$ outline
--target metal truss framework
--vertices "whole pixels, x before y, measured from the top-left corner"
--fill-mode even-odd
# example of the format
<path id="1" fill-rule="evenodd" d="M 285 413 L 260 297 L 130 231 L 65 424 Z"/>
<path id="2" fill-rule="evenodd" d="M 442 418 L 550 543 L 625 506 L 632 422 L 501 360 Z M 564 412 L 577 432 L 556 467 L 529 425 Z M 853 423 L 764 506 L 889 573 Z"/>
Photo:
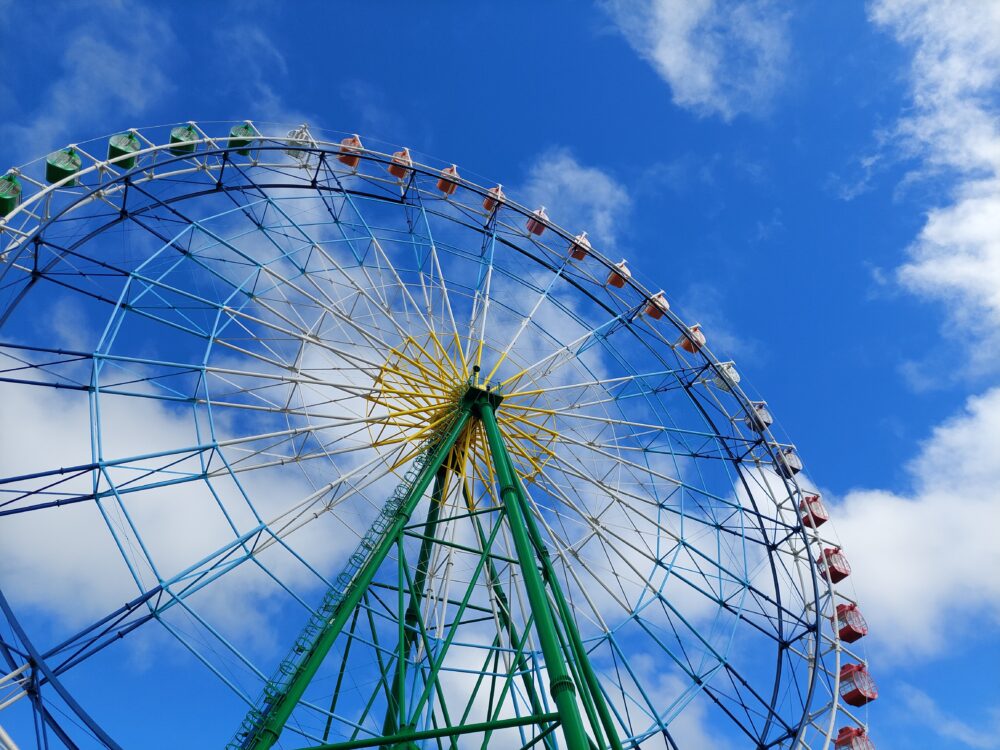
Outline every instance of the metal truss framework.
<path id="1" fill-rule="evenodd" d="M 486 393 L 473 386 L 454 413 L 411 440 L 395 459 L 413 466 L 339 579 L 328 582 L 329 594 L 312 612 L 307 630 L 256 701 L 233 747 L 268 747 L 275 741 L 338 637 L 344 666 L 354 641 L 385 656 L 369 705 L 386 709 L 381 737 L 366 735 L 310 746 L 342 749 L 457 738 L 460 732 L 518 731 L 526 746 L 552 743 L 560 732 L 568 748 L 622 747 L 618 734 L 628 722 L 600 684 L 558 580 L 566 580 L 565 559 L 552 560 L 539 515 L 522 485 L 526 465 L 557 501 L 570 501 L 562 484 L 547 478 L 558 455 L 543 460 L 523 447 L 544 433 L 522 421 L 499 425 Z M 342 234 L 341 244 L 362 264 L 379 229 L 366 223 L 357 202 L 379 202 L 404 209 L 412 232 L 426 235 L 427 264 L 434 264 L 432 226 L 442 214 L 419 179 L 440 180 L 441 170 L 414 164 L 403 186 L 337 168 L 338 150 L 304 132 L 299 139 L 259 137 L 250 159 L 238 159 L 236 147 L 204 135 L 197 157 L 177 157 L 150 142 L 133 170 L 99 158 L 77 178 L 86 190 L 42 189 L 4 222 L 4 262 L 0 271 L 0 319 L 5 322 L 36 285 L 45 281 L 212 342 L 239 324 L 290 336 L 275 320 L 250 319 L 249 304 L 265 297 L 256 289 L 241 289 L 228 301 L 196 299 L 174 287 L 156 267 L 132 269 L 85 254 L 88 241 L 124 223 L 137 226 L 189 258 L 200 236 L 236 251 L 207 221 L 189 216 L 186 202 L 221 193 L 279 247 L 289 234 L 311 235 L 270 198 L 274 191 L 308 188 L 320 197 Z M 839 706 L 813 698 L 818 689 L 836 697 L 842 644 L 825 631 L 836 594 L 831 583 L 816 577 L 812 559 L 824 540 L 798 523 L 795 508 L 801 492 L 790 478 L 781 479 L 785 498 L 775 508 L 757 504 L 767 479 L 740 470 L 737 479 L 745 498 L 738 509 L 768 540 L 789 550 L 784 558 L 769 557 L 773 587 L 742 586 L 743 593 L 774 612 L 774 622 L 764 621 L 738 600 L 714 595 L 692 575 L 687 584 L 716 600 L 720 610 L 775 640 L 776 676 L 769 696 L 756 688 L 722 652 L 711 674 L 694 668 L 678 655 L 677 666 L 760 747 L 783 746 L 804 737 L 808 727 L 829 738 Z M 483 456 L 488 445 L 492 471 L 480 479 L 495 486 L 495 507 L 481 508 L 465 486 L 460 490 L 481 536 L 473 550 L 478 557 L 476 576 L 454 600 L 453 632 L 476 613 L 470 593 L 485 582 L 500 607 L 491 613 L 506 641 L 488 646 L 473 695 L 516 692 L 530 709 L 514 717 L 501 716 L 502 694 L 489 721 L 474 723 L 434 713 L 445 702 L 432 659 L 438 652 L 419 607 L 433 547 L 450 544 L 436 535 L 435 513 L 448 489 L 449 459 L 469 422 L 480 426 Z M 0 600 L 8 629 L 0 631 L 0 653 L 10 671 L 0 685 L 35 705 L 40 746 L 47 746 L 49 733 L 67 747 L 77 746 L 43 698 L 47 689 L 102 745 L 118 747 L 63 686 L 59 677 L 150 621 L 177 607 L 199 617 L 186 600 L 248 561 L 265 545 L 288 546 L 284 536 L 260 519 L 226 544 L 185 569 L 141 587 L 135 598 L 59 643 L 37 650 L 5 599 Z M 277 445 L 311 433 L 308 426 L 287 429 L 249 440 L 208 435 L 196 445 L 122 458 L 95 457 L 93 463 L 1 479 L 0 517 L 83 503 L 116 501 L 157 487 L 177 486 L 261 467 Z M 687 459 L 755 466 L 772 462 L 779 444 L 718 427 L 732 421 L 728 410 L 703 384 L 724 376 L 723 364 L 704 351 L 700 362 L 669 364 L 614 381 L 595 379 L 609 401 L 646 400 L 676 391 L 689 397 L 706 425 L 704 433 L 665 425 L 629 424 L 632 435 L 648 433 L 643 450 Z M 6 363 L 0 382 L 105 395 L 143 397 L 127 369 L 153 364 L 178 377 L 193 371 L 187 363 L 145 362 L 110 351 L 78 351 L 6 341 L 0 344 Z M 496 211 L 485 221 L 465 204 L 449 202 L 448 219 L 482 236 L 480 288 L 489 288 L 493 254 L 501 247 L 563 277 L 606 314 L 605 321 L 554 354 L 549 369 L 610 339 L 632 335 L 651 293 L 630 280 L 631 300 L 616 310 L 554 261 L 542 247 L 512 240 L 512 227 L 532 212 L 507 200 L 505 225 Z M 795 657 L 814 665 L 800 699 L 807 709 L 795 723 L 773 707 L 785 688 L 781 675 Z M 211 328 L 140 304 L 143 298 L 181 295 L 220 314 Z M 499 567 L 518 564 L 533 618 L 518 623 L 502 605 L 512 595 L 501 586 Z M 49 228 L 68 221 L 86 205 L 104 206 L 84 233 L 65 242 Z M 802 585 L 813 592 L 804 608 L 783 601 L 780 579 L 801 576 Z M 596 445 L 567 434 L 553 438 L 574 451 L 622 452 L 622 438 Z M 394 649 L 377 643 L 385 628 L 373 620 L 392 610 L 399 629 Z M 95 372 L 122 369 L 118 380 L 82 382 L 73 369 L 81 364 Z M 130 292 L 117 297 L 92 281 L 95 276 L 128 280 Z M 391 552 L 398 562 L 395 588 L 375 576 Z M 339 680 L 330 706 L 313 707 L 327 720 L 324 740 L 338 715 Z M 410 518 L 429 488 L 432 498 L 425 523 L 412 526 Z M 205 361 L 195 368 L 197 376 L 243 377 Z M 76 479 L 103 475 L 90 492 L 64 491 Z M 149 188 L 155 180 L 174 181 L 184 189 L 167 196 Z M 716 671 L 727 678 L 739 702 L 712 687 Z M 364 163 L 380 167 L 391 163 L 389 154 L 362 151 Z M 419 542 L 416 565 L 405 565 L 404 539 Z M 295 175 L 274 157 L 292 147 L 296 153 Z M 705 492 L 684 479 L 662 476 L 682 492 Z M 462 179 L 461 185 L 477 202 L 489 192 Z M 233 464 L 232 449 L 252 448 L 246 465 Z M 724 390 L 747 410 L 750 402 L 733 384 Z M 715 562 L 718 581 L 743 577 Z M 504 555 L 493 547 L 502 531 L 511 536 Z M 337 305 L 322 301 L 341 325 L 349 325 Z M 570 479 L 580 470 L 565 461 L 559 470 Z M 685 570 L 666 562 L 668 573 L 684 581 Z M 706 497 L 722 507 L 733 502 L 722 494 Z M 511 389 L 525 400 L 538 397 L 523 387 Z M 570 243 L 572 235 L 549 224 L 549 230 Z M 671 311 L 667 318 L 679 331 L 687 328 Z M 110 477 L 118 470 L 130 473 L 127 483 Z M 177 403 L 191 403 L 191 396 L 177 392 Z M 518 439 L 508 447 L 504 428 Z M 483 362 L 482 348 L 468 364 Z M 156 397 L 171 400 L 170 387 Z M 604 268 L 614 265 L 594 253 Z"/>

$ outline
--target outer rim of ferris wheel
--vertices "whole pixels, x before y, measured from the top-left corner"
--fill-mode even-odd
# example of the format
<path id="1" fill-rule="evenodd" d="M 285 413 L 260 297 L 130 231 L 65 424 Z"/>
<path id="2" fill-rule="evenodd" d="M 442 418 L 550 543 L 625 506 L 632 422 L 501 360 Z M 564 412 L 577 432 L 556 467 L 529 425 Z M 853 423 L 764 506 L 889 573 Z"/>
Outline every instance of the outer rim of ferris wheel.
<path id="1" fill-rule="evenodd" d="M 175 173 L 202 171 L 217 175 L 220 186 L 226 169 L 237 170 L 242 156 L 248 169 L 261 164 L 261 154 L 291 153 L 303 171 L 309 171 L 309 159 L 334 159 L 345 154 L 345 144 L 319 140 L 305 127 L 294 134 L 266 136 L 248 121 L 239 139 L 233 136 L 211 138 L 195 123 L 188 124 L 192 137 L 182 145 L 192 150 L 177 153 L 177 143 L 156 144 L 140 131 L 131 131 L 142 146 L 111 159 L 92 157 L 84 147 L 67 148 L 79 156 L 79 167 L 47 186 L 29 176 L 27 168 L 15 174 L 38 189 L 15 207 L 0 224 L 0 237 L 9 238 L 3 247 L 5 261 L 0 272 L 0 292 L 5 296 L 0 319 L 5 321 L 47 268 L 39 268 L 39 242 L 45 229 L 59 222 L 90 201 L 103 200 L 113 203 L 115 195 Z M 71 697 L 20 626 L 6 600 L 0 600 L 5 616 L 45 682 L 58 691 L 71 710 L 110 748 L 116 745 Z M 410 175 L 453 184 L 476 201 L 489 200 L 491 191 L 461 178 L 447 170 L 412 162 L 405 165 Z M 496 208 L 528 222 L 537 222 L 572 249 L 577 236 L 554 225 L 544 216 L 504 197 Z M 702 345 L 695 350 L 706 360 L 705 371 L 725 381 L 727 391 L 741 403 L 747 414 L 752 414 L 752 402 L 728 376 L 729 370 Z M 814 613 L 815 628 L 821 635 L 816 641 L 833 655 L 833 696 L 839 687 L 840 653 L 847 648 L 835 637 L 825 635 L 825 614 L 818 605 Z M 844 712 L 860 726 L 864 723 L 833 699 L 829 705 L 820 707 L 815 718 L 804 713 L 796 737 L 816 719 L 829 718 L 824 741 L 830 743 L 838 711 Z M 835 589 L 831 579 L 816 575 L 809 531 L 802 528 L 803 552 L 809 557 L 816 603 L 825 598 L 832 602 Z M 371 150 L 351 145 L 348 153 L 368 168 L 380 171 L 392 166 L 395 155 Z M 644 300 L 644 307 L 657 297 L 628 275 L 624 282 Z M 0 642 L 0 649 L 12 670 L 21 658 L 12 644 Z M 669 309 L 659 311 L 675 328 L 690 339 L 688 327 Z M 613 274 L 616 265 L 588 245 L 588 255 Z M 789 498 L 803 495 L 792 475 L 783 477 Z M 57 719 L 45 714 L 40 697 L 38 706 L 46 722 L 58 736 L 62 730 Z M 771 439 L 762 443 L 777 462 L 781 444 Z M 387 363 L 385 372 L 398 378 L 405 368 Z M 60 197 L 75 190 L 70 200 L 59 206 Z M 448 367 L 458 373 L 467 367 L 465 363 Z M 171 201 L 181 203 L 192 196 L 177 196 Z M 74 166 L 72 160 L 62 162 L 63 169 Z M 810 677 L 810 694 L 818 682 Z M 810 662 L 815 665 L 820 659 L 815 653 Z M 356 167 L 344 173 L 361 174 Z M 119 168 L 132 160 L 131 168 Z"/>

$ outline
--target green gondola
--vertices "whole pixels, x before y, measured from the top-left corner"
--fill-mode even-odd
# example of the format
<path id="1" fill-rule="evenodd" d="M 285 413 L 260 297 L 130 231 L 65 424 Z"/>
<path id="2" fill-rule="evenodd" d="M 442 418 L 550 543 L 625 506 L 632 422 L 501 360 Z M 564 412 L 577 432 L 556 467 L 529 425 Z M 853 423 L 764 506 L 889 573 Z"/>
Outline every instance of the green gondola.
<path id="1" fill-rule="evenodd" d="M 0 178 L 0 216 L 5 216 L 15 209 L 20 202 L 22 191 L 22 186 L 20 182 L 13 173 L 9 173 Z"/>
<path id="2" fill-rule="evenodd" d="M 195 143 L 200 137 L 198 132 L 190 124 L 173 128 L 170 133 L 170 152 L 175 155 L 180 156 L 188 155 L 195 152 L 197 144 Z"/>
<path id="3" fill-rule="evenodd" d="M 108 160 L 121 158 L 114 164 L 123 169 L 132 169 L 136 164 L 137 157 L 134 154 L 141 148 L 141 144 L 135 133 L 131 132 L 115 134 L 109 139 L 108 148 Z"/>
<path id="4" fill-rule="evenodd" d="M 79 154 L 71 147 L 53 152 L 46 158 L 46 180 L 51 184 L 59 182 L 79 172 L 82 165 L 82 160 Z M 65 187 L 71 187 L 77 185 L 76 179 L 66 182 Z"/>
<path id="5" fill-rule="evenodd" d="M 240 125 L 233 126 L 230 131 L 229 143 L 230 147 L 236 148 L 238 154 L 245 156 L 250 154 L 250 145 L 258 134 L 251 123 L 248 121 Z"/>

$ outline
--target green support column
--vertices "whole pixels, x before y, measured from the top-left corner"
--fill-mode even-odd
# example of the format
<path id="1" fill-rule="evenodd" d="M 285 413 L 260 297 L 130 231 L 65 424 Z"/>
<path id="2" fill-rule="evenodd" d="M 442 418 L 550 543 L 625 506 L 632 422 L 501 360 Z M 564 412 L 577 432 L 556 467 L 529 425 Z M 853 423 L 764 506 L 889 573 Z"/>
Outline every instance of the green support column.
<path id="1" fill-rule="evenodd" d="M 519 483 L 518 490 L 529 535 L 541 562 L 545 581 L 549 583 L 562 622 L 566 631 L 576 662 L 579 666 L 589 694 L 594 703 L 602 725 L 608 737 L 612 750 L 623 750 L 614 723 L 612 715 L 600 687 L 597 676 L 591 664 L 571 610 L 558 583 L 548 550 L 545 545 L 535 519 L 528 510 L 527 499 Z M 510 472 L 514 472 L 509 455 L 505 452 L 504 457 L 508 464 Z"/>
<path id="2" fill-rule="evenodd" d="M 390 699 L 383 725 L 383 735 L 387 737 L 396 734 L 401 728 L 397 720 L 400 706 L 395 698 L 403 694 L 405 689 L 406 669 L 406 660 L 418 633 L 419 609 L 421 605 L 422 594 L 426 581 L 431 553 L 442 502 L 447 469 L 443 466 L 438 469 L 435 477 L 430 506 L 427 513 L 418 559 L 417 567 L 404 619 L 404 635 L 399 646 L 398 659 L 391 684 Z"/>
<path id="3" fill-rule="evenodd" d="M 406 680 L 406 660 L 422 626 L 419 613 L 447 477 L 445 462 L 473 415 L 481 421 L 499 486 L 501 512 L 509 528 L 531 613 L 527 622 L 535 631 L 549 677 L 549 689 L 558 713 L 545 715 L 523 656 L 516 658 L 532 705 L 533 716 L 516 720 L 518 726 L 534 723 L 551 725 L 537 738 L 550 747 L 555 718 L 564 737 L 566 750 L 595 750 L 595 744 L 604 746 L 604 733 L 612 750 L 622 749 L 611 714 L 561 588 L 551 560 L 497 423 L 495 411 L 502 401 L 502 394 L 471 384 L 457 405 L 453 419 L 427 446 L 411 485 L 398 488 L 396 506 L 386 506 L 386 522 L 368 544 L 363 566 L 337 594 L 321 629 L 287 682 L 272 692 L 252 730 L 238 746 L 242 750 L 268 750 L 276 743 L 292 713 L 348 621 L 356 613 L 377 572 L 395 545 L 399 545 L 412 515 L 434 479 L 434 487 L 413 579 L 401 569 L 399 585 L 402 598 L 405 575 L 410 591 L 409 603 L 399 602 L 401 615 L 398 659 L 386 691 L 390 694 L 381 738 L 333 743 L 322 748 L 411 747 L 420 738 L 455 736 L 477 729 L 488 733 L 514 724 L 498 719 L 478 725 L 450 727 L 440 728 L 416 731 L 403 714 L 401 701 Z M 519 642 L 509 606 L 489 554 L 498 526 L 483 544 L 483 556 L 476 571 L 487 565 L 490 586 L 499 602 L 501 627 L 507 630 L 514 644 Z M 407 716 L 420 710 L 432 689 L 441 689 L 437 684 L 437 663 L 418 705 L 406 710 Z M 484 529 L 474 517 L 481 538 Z M 461 604 L 464 611 L 472 589 Z M 585 717 L 577 701 L 583 700 Z M 443 644 L 446 650 L 454 634 Z M 388 677 L 388 664 L 382 674 Z"/>
<path id="4" fill-rule="evenodd" d="M 520 642 L 520 637 L 511 617 L 511 610 L 508 599 L 500 583 L 500 578 L 492 559 L 487 559 L 488 566 L 487 570 L 491 589 L 498 602 L 498 613 L 501 624 L 507 632 L 512 646 Z M 516 667 L 522 674 L 526 692 L 529 697 L 533 713 L 539 715 L 544 714 L 544 708 L 537 694 L 533 678 L 527 661 L 522 653 L 518 653 L 516 657 Z M 486 537 L 481 523 L 477 517 L 473 515 L 473 520 L 481 546 L 486 549 Z M 543 740 L 546 747 L 550 750 L 554 750 L 553 738 L 548 734 Z M 467 504 L 471 506 L 471 501 L 467 488 L 463 486 L 462 492 Z"/>
<path id="5" fill-rule="evenodd" d="M 267 750 L 275 744 L 292 712 L 317 672 L 350 616 L 374 578 L 378 569 L 387 556 L 434 477 L 443 464 L 470 417 L 472 399 L 463 399 L 450 426 L 440 440 L 434 444 L 432 451 L 406 496 L 394 521 L 381 540 L 341 601 L 332 620 L 323 629 L 284 693 L 271 705 L 253 743 L 248 746 L 254 750 Z"/>
<path id="6" fill-rule="evenodd" d="M 527 596 L 532 608 L 541 649 L 550 678 L 550 692 L 555 703 L 561 720 L 561 726 L 568 750 L 589 750 L 590 744 L 576 698 L 576 688 L 568 669 L 541 575 L 538 570 L 537 561 L 521 506 L 517 479 L 506 459 L 506 449 L 491 404 L 483 399 L 476 402 L 477 413 L 485 429 L 492 459 L 499 482 L 501 498 L 507 513 L 511 534 L 520 564 Z"/>

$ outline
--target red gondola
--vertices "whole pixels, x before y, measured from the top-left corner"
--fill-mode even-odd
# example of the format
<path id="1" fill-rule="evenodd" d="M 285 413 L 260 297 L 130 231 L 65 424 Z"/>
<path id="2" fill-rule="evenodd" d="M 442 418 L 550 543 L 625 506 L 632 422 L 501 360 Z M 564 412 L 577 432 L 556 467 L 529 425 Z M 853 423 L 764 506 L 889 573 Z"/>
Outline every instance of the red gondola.
<path id="1" fill-rule="evenodd" d="M 493 211 L 495 207 L 501 203 L 506 198 L 502 190 L 502 186 L 498 184 L 494 187 L 488 190 L 488 194 L 484 198 L 482 202 L 483 209 L 488 213 Z"/>
<path id="2" fill-rule="evenodd" d="M 437 182 L 437 189 L 447 196 L 451 195 L 457 190 L 458 184 L 453 178 L 458 178 L 457 164 L 441 170 L 441 176 Z"/>
<path id="3" fill-rule="evenodd" d="M 865 636 L 868 632 L 867 624 L 856 604 L 839 604 L 836 608 L 836 621 L 840 640 L 848 643 L 852 643 Z"/>
<path id="4" fill-rule="evenodd" d="M 577 260 L 581 260 L 585 259 L 592 248 L 591 244 L 587 238 L 587 233 L 583 232 L 574 238 L 570 247 L 570 254 L 573 259 Z"/>
<path id="5" fill-rule="evenodd" d="M 825 548 L 817 561 L 818 574 L 825 577 L 829 575 L 830 580 L 834 583 L 840 582 L 848 576 L 852 572 L 850 566 L 846 558 L 843 554 L 840 548 Z"/>
<path id="6" fill-rule="evenodd" d="M 842 667 L 840 673 L 840 696 L 849 706 L 860 707 L 878 698 L 878 692 L 876 686 L 864 664 L 849 663 Z"/>
<path id="7" fill-rule="evenodd" d="M 390 163 L 387 168 L 388 172 L 393 176 L 399 179 L 405 179 L 410 171 L 413 163 L 412 158 L 408 149 L 404 147 L 401 151 L 394 152 Z"/>
<path id="8" fill-rule="evenodd" d="M 838 750 L 875 750 L 875 746 L 867 736 L 867 732 L 864 728 L 854 727 L 843 727 L 839 730 L 834 747 Z"/>
<path id="9" fill-rule="evenodd" d="M 356 169 L 360 162 L 360 157 L 357 150 L 364 148 L 357 134 L 342 140 L 338 156 L 338 160 L 352 169 Z"/>
<path id="10" fill-rule="evenodd" d="M 612 270 L 607 279 L 606 284 L 618 288 L 623 288 L 627 280 L 631 277 L 631 273 L 627 266 L 627 262 L 623 259 L 621 262 L 613 266 Z"/>
<path id="11" fill-rule="evenodd" d="M 669 305 L 662 290 L 656 294 L 650 297 L 644 310 L 645 314 L 655 319 L 661 319 L 665 313 L 669 310 Z"/>
<path id="12" fill-rule="evenodd" d="M 830 516 L 821 499 L 820 495 L 816 494 L 810 494 L 803 497 L 799 507 L 802 524 L 807 527 L 812 528 L 817 528 L 829 520 Z"/>
<path id="13" fill-rule="evenodd" d="M 680 346 L 684 350 L 693 354 L 698 352 L 707 340 L 698 323 L 688 328 L 687 333 L 679 338 L 675 344 Z"/>
<path id="14" fill-rule="evenodd" d="M 548 219 L 544 206 L 537 209 L 528 219 L 526 227 L 529 232 L 539 237 L 545 231 L 546 227 L 545 223 Z"/>

